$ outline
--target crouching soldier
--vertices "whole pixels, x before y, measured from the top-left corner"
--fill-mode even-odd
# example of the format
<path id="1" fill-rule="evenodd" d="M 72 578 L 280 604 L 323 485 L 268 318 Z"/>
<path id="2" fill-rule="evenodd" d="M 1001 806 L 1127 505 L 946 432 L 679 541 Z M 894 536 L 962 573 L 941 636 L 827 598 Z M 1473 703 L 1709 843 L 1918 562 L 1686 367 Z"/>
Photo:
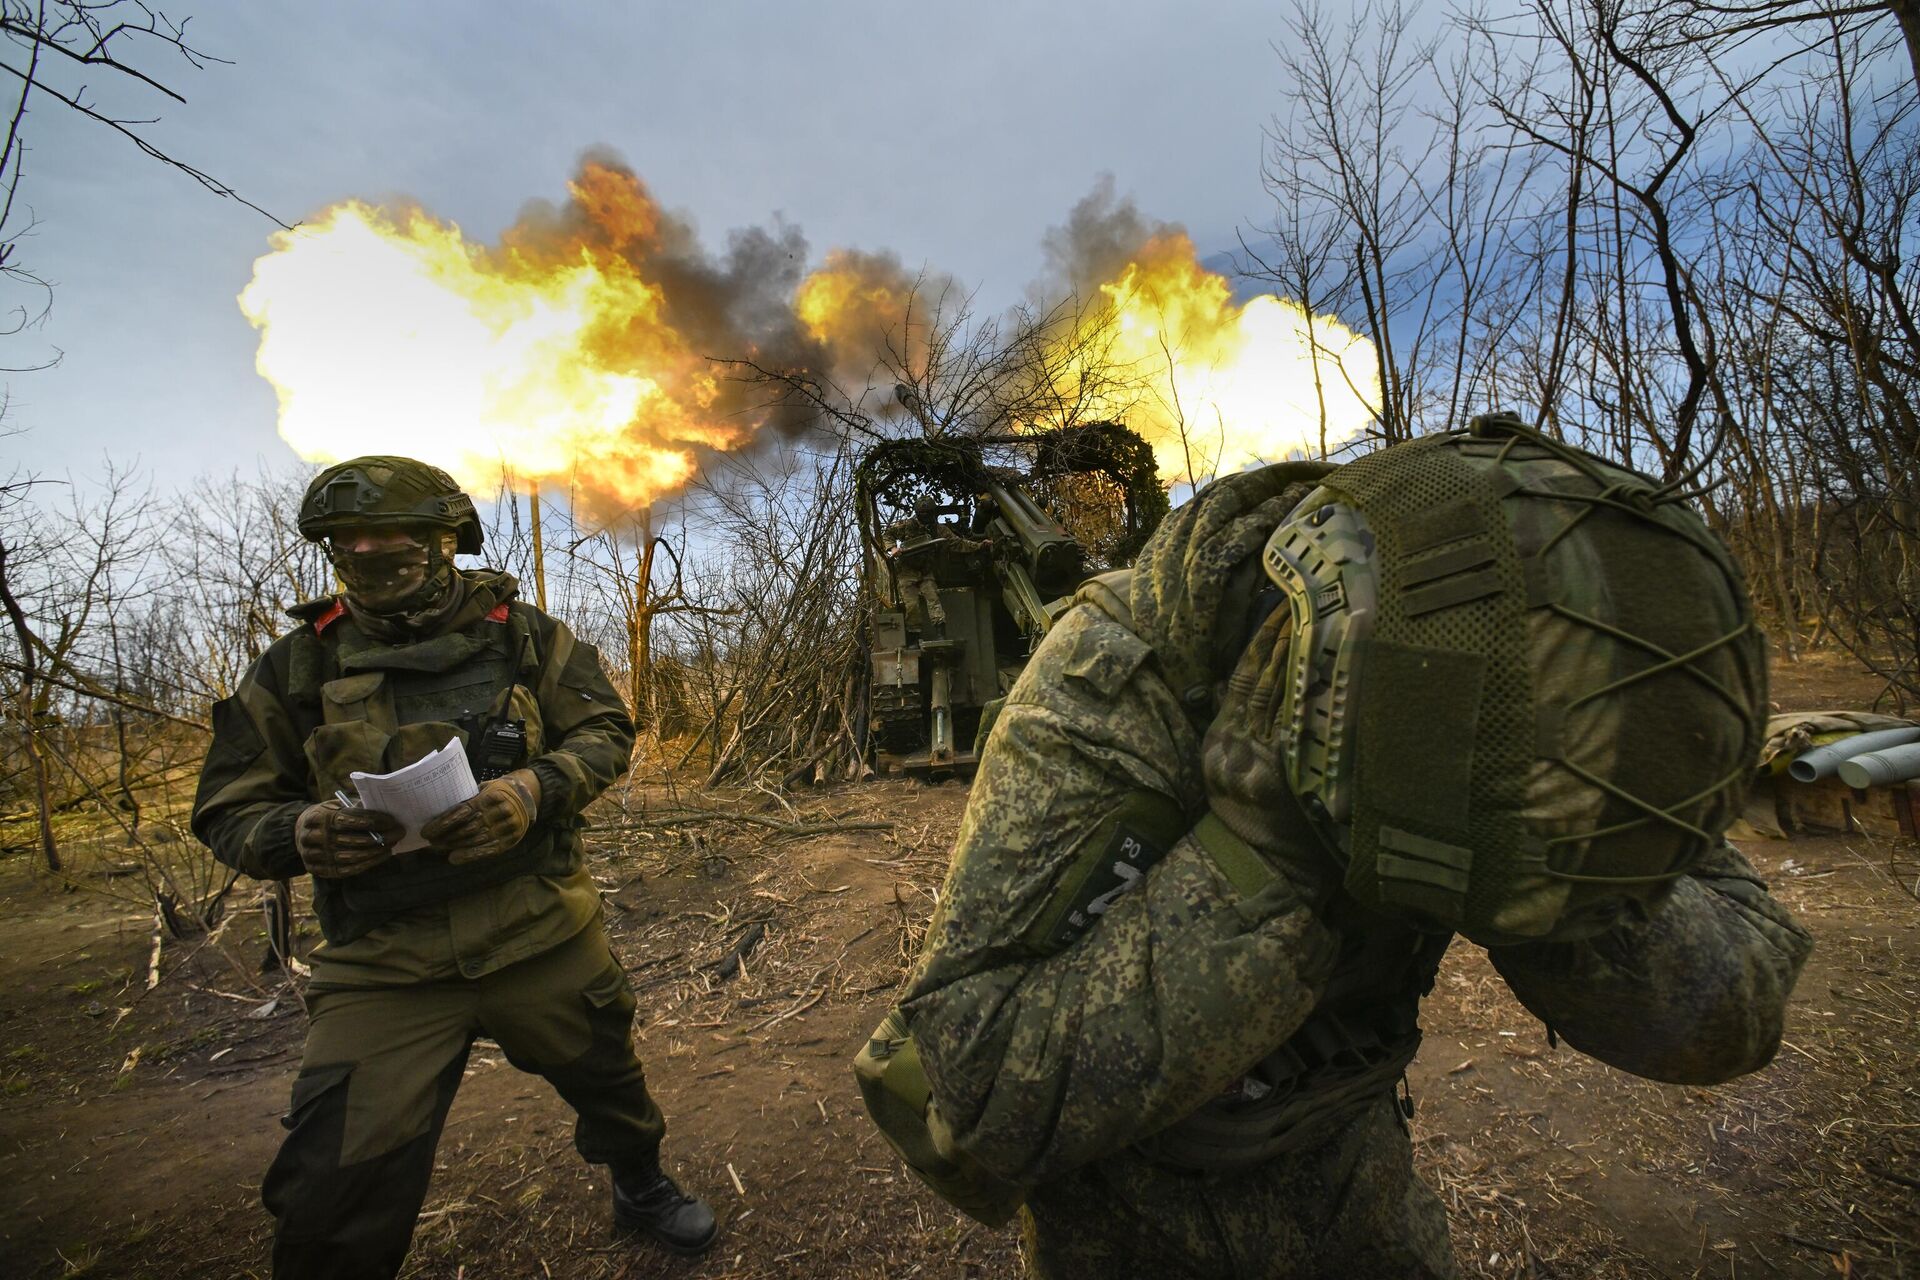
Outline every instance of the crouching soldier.
<path id="1" fill-rule="evenodd" d="M 1395 445 L 1340 468 L 1287 463 L 1221 479 L 1160 526 L 1131 573 L 1092 582 L 1048 634 L 1008 697 L 983 755 L 943 892 L 905 998 L 863 1051 L 859 1068 L 874 1114 L 905 1156 L 954 1202 L 990 1222 L 1023 1210 L 1029 1273 L 1057 1280 L 1103 1277 L 1442 1277 L 1456 1274 L 1442 1204 L 1416 1176 L 1398 1082 L 1420 1043 L 1419 1004 L 1456 934 L 1482 947 L 1520 1001 L 1574 1048 L 1646 1078 L 1706 1085 L 1758 1069 L 1771 1059 L 1810 939 L 1723 837 L 1764 739 L 1766 660 L 1738 569 L 1699 518 L 1650 481 L 1491 414 L 1469 429 Z"/>

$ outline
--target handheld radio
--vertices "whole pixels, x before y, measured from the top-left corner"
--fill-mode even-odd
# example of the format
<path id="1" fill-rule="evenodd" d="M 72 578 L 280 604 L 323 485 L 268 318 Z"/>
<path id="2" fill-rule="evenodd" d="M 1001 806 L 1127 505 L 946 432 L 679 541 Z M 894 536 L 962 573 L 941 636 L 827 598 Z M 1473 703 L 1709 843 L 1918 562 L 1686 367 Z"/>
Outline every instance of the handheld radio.
<path id="1" fill-rule="evenodd" d="M 519 674 L 531 642 L 531 634 L 524 636 L 506 689 L 500 699 L 498 709 L 470 745 L 468 754 L 476 780 L 482 782 L 502 777 L 520 767 L 524 762 L 528 744 L 524 718 L 507 718 L 512 689 L 519 683 Z"/>

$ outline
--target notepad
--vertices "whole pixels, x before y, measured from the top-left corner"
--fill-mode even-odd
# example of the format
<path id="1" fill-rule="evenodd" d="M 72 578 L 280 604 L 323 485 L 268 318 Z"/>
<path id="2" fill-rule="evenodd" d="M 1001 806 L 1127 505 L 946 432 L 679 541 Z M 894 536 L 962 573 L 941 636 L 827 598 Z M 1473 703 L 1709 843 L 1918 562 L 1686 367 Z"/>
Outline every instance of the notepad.
<path id="1" fill-rule="evenodd" d="M 456 739 L 412 764 L 387 774 L 355 772 L 350 775 L 362 807 L 390 814 L 403 824 L 405 835 L 394 847 L 394 852 L 406 852 L 428 847 L 429 842 L 420 836 L 420 826 L 477 794 L 478 789 L 463 745 Z"/>

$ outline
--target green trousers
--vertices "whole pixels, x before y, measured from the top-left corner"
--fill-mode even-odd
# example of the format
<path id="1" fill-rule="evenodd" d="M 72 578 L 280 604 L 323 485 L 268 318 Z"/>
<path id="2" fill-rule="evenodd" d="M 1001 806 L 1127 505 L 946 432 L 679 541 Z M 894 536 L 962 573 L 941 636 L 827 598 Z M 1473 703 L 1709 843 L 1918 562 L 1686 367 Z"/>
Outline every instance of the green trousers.
<path id="1" fill-rule="evenodd" d="M 1438 1280 L 1456 1275 L 1443 1207 L 1412 1168 L 1410 1139 L 1391 1095 L 1383 1098 L 1320 1144 L 1243 1171 L 1215 1174 L 1185 1174 L 1126 1151 L 1034 1190 L 1023 1213 L 1023 1250 L 1031 1273 L 1045 1280 L 1101 1280 L 1130 1275 L 1202 1280 L 1291 1280 L 1315 1277 L 1344 1280 Z"/>
<path id="2" fill-rule="evenodd" d="M 933 629 L 944 628 L 947 620 L 936 580 L 930 575 L 904 570 L 895 570 L 903 612 L 916 603 L 920 606 L 923 628 Z"/>
<path id="3" fill-rule="evenodd" d="M 635 999 L 597 920 L 558 947 L 478 978 L 345 988 L 316 985 L 309 995 L 310 1029 L 285 1125 L 290 1132 L 264 1180 L 263 1200 L 277 1221 L 273 1260 L 277 1280 L 323 1277 L 393 1277 L 402 1265 L 427 1190 L 437 1143 L 475 1038 L 491 1037 L 515 1067 L 544 1076 L 578 1114 L 575 1145 L 588 1162 L 642 1170 L 656 1165 L 664 1126 L 630 1042 Z"/>

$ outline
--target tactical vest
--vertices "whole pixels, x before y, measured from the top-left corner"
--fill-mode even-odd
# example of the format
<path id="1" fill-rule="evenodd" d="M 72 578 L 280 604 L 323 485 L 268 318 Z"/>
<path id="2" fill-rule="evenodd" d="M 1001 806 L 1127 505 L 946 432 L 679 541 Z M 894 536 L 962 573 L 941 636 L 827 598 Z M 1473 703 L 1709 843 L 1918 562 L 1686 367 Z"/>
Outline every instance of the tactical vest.
<path id="1" fill-rule="evenodd" d="M 542 661 L 524 606 L 502 606 L 472 625 L 423 640 L 390 644 L 370 639 L 342 609 L 330 610 L 298 633 L 289 671 L 289 697 L 314 714 L 305 750 L 317 796 L 352 793 L 352 772 L 390 773 L 455 740 L 465 745 L 495 713 L 526 721 L 528 760 L 546 750 L 538 704 L 529 686 L 536 682 Z M 457 865 L 431 850 L 401 854 L 373 870 L 351 878 L 314 880 L 314 910 L 329 941 L 342 944 L 406 910 L 489 888 L 525 874 L 561 876 L 572 870 L 574 847 L 555 824 L 536 822 L 517 846 L 500 856 Z M 524 664 L 515 670 L 515 656 L 525 652 Z"/>

